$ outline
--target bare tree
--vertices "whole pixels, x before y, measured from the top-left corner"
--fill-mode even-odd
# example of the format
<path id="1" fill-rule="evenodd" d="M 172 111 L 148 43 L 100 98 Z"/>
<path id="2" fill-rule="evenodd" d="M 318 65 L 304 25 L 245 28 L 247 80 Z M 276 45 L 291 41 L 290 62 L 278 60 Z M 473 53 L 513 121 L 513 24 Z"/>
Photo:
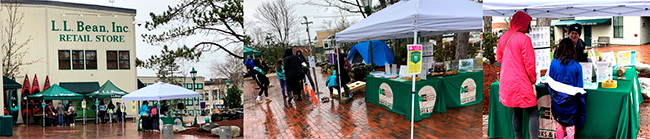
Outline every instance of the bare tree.
<path id="1" fill-rule="evenodd" d="M 358 13 L 362 14 L 364 18 L 368 16 L 367 14 L 363 12 L 363 8 L 359 1 L 360 0 L 305 0 L 304 4 L 318 6 L 326 8 L 332 8 L 342 10 L 348 13 Z M 388 6 L 396 3 L 400 1 L 401 0 L 378 0 L 379 4 L 372 7 L 372 11 L 378 11 Z"/>
<path id="2" fill-rule="evenodd" d="M 285 49 L 291 40 L 296 38 L 297 32 L 300 27 L 299 24 L 300 22 L 298 17 L 295 12 L 295 4 L 290 3 L 285 0 L 275 0 L 277 1 L 265 2 L 263 3 L 256 9 L 257 13 L 255 16 L 259 21 L 263 27 L 268 29 L 274 36 L 275 42 L 277 42 L 284 45 Z"/>
<path id="3" fill-rule="evenodd" d="M 13 0 L 8 2 L 3 6 L 2 10 L 6 10 L 7 14 L 6 19 L 6 25 L 4 25 L 3 36 L 6 41 L 2 41 L 2 51 L 5 53 L 2 57 L 3 75 L 8 77 L 21 76 L 20 67 L 34 64 L 41 60 L 24 61 L 24 56 L 29 53 L 29 48 L 24 47 L 33 39 L 30 35 L 25 38 L 19 37 L 22 30 L 23 25 L 22 20 L 24 16 L 24 12 L 20 11 L 21 4 Z"/>
<path id="4" fill-rule="evenodd" d="M 210 70 L 214 78 L 222 78 L 224 77 L 230 79 L 230 83 L 234 85 L 240 86 L 243 85 L 243 78 L 245 71 L 244 65 L 240 62 L 242 61 L 231 55 L 227 56 L 225 60 L 213 60 L 210 67 Z M 243 48 L 239 48 L 239 49 L 234 50 L 235 53 L 243 53 Z"/>
<path id="5" fill-rule="evenodd" d="M 538 27 L 549 27 L 551 24 L 551 18 L 537 18 L 536 25 Z"/>
<path id="6" fill-rule="evenodd" d="M 469 32 L 464 32 L 462 33 L 455 33 L 454 36 L 454 41 L 456 41 L 456 46 L 455 60 L 464 59 L 466 59 L 468 54 L 467 52 L 469 45 Z"/>

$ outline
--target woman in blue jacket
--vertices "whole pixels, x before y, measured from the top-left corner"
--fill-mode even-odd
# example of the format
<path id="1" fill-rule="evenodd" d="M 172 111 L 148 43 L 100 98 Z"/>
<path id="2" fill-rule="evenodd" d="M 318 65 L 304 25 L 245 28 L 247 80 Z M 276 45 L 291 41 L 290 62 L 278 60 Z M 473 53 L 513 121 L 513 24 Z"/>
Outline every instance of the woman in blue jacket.
<path id="1" fill-rule="evenodd" d="M 148 102 L 146 101 L 145 100 L 140 108 L 140 112 L 142 123 L 142 127 L 143 131 L 146 131 L 151 130 L 150 126 L 151 122 L 150 117 Z"/>
<path id="2" fill-rule="evenodd" d="M 552 99 L 552 105 L 551 109 L 553 117 L 557 121 L 556 136 L 559 139 L 564 138 L 565 134 L 567 139 L 573 139 L 575 134 L 575 126 L 582 127 L 584 123 L 586 111 L 585 107 L 587 94 L 583 87 L 583 81 L 582 66 L 577 61 L 577 55 L 572 40 L 567 38 L 562 40 L 560 43 L 550 67 L 549 72 L 549 77 L 547 87 Z"/>

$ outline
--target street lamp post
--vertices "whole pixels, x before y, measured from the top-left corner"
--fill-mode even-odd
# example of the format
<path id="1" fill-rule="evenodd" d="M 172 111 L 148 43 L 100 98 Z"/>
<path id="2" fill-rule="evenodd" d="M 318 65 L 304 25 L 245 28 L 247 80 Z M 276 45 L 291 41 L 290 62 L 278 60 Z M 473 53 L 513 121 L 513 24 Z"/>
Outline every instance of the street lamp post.
<path id="1" fill-rule="evenodd" d="M 192 71 L 190 71 L 191 77 L 192 77 L 193 85 L 192 83 L 192 88 L 194 92 L 196 91 L 196 87 L 195 83 L 197 71 L 196 71 L 193 66 Z M 194 110 L 195 110 L 194 117 L 194 123 L 197 124 L 198 120 L 197 121 L 196 106 L 196 102 L 193 106 Z M 193 98 L 192 98 L 193 100 L 195 99 Z"/>
<path id="2" fill-rule="evenodd" d="M 226 103 L 225 101 L 226 105 L 226 110 L 229 110 L 229 102 L 228 104 L 229 98 L 229 88 L 230 84 L 228 79 L 226 82 L 227 87 L 226 90 Z"/>

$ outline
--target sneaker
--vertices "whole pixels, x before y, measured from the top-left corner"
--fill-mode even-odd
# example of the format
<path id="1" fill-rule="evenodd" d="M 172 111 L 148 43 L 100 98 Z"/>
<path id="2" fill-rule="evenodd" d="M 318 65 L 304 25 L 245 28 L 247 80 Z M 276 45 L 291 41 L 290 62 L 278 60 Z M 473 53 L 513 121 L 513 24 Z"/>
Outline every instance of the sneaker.
<path id="1" fill-rule="evenodd" d="M 263 103 L 263 101 L 259 100 L 255 100 L 259 103 Z"/>
<path id="2" fill-rule="evenodd" d="M 269 98 L 267 98 L 266 101 L 273 101 Z"/>

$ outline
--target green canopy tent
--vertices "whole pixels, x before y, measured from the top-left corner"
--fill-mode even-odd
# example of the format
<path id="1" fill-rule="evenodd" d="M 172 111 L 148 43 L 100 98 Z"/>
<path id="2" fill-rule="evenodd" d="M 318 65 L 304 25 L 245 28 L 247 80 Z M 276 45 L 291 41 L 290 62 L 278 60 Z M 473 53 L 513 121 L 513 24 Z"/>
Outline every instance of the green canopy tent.
<path id="1" fill-rule="evenodd" d="M 28 100 L 62 100 L 79 99 L 83 99 L 84 95 L 76 93 L 63 88 L 56 84 L 55 84 L 48 88 L 48 89 L 36 94 L 30 95 L 27 96 Z M 43 116 L 43 121 L 45 121 L 45 116 Z M 45 122 L 43 122 L 43 126 L 45 126 Z"/>
<path id="2" fill-rule="evenodd" d="M 104 84 L 97 90 L 91 93 L 84 95 L 88 98 L 94 98 L 96 102 L 97 101 L 99 101 L 97 99 L 116 98 L 120 98 L 125 95 L 127 94 L 127 92 L 122 90 L 114 85 L 110 80 L 107 80 L 105 84 Z M 83 112 L 85 116 L 86 115 L 85 110 L 85 108 Z M 120 106 L 117 106 L 118 110 Z M 112 118 L 112 116 L 109 116 L 109 118 Z M 96 109 L 95 112 L 97 112 Z M 84 121 L 85 123 L 85 118 Z"/>
<path id="3" fill-rule="evenodd" d="M 247 46 L 244 46 L 244 55 L 246 56 L 253 55 L 254 58 L 254 55 L 259 55 L 263 54 L 259 51 L 251 48 Z"/>
<path id="4" fill-rule="evenodd" d="M 3 83 L 4 89 L 18 89 L 22 88 L 22 85 L 21 85 L 14 80 L 11 79 L 5 76 L 3 76 Z"/>

